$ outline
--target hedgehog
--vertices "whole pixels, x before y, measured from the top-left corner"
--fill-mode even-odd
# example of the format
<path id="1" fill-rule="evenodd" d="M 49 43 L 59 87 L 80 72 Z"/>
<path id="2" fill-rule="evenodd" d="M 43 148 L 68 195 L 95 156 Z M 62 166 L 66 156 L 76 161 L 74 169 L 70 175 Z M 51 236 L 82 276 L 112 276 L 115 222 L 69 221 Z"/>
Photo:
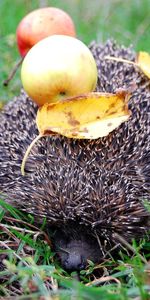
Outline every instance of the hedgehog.
<path id="1" fill-rule="evenodd" d="M 129 108 L 131 112 L 130 118 L 107 136 L 94 140 L 83 140 L 67 138 L 60 135 L 43 137 L 33 147 L 25 166 L 25 176 L 21 176 L 21 165 L 26 149 L 38 133 L 35 120 L 38 107 L 27 95 L 22 89 L 21 94 L 6 105 L 0 115 L 0 191 L 7 202 L 20 209 L 35 216 L 35 220 L 39 225 L 45 217 L 47 221 L 46 229 L 51 235 L 53 246 L 63 267 L 67 270 L 80 270 L 86 267 L 88 261 L 99 262 L 124 247 L 124 241 L 131 244 L 133 239 L 139 240 L 144 237 L 149 236 L 150 224 L 150 213 L 146 208 L 145 201 L 150 202 L 150 81 L 136 66 L 120 62 L 105 60 L 106 55 L 113 56 L 135 61 L 136 54 L 131 47 L 127 48 L 118 44 L 114 41 L 109 40 L 104 44 L 93 42 L 89 45 L 97 64 L 98 72 L 98 79 L 96 91 L 114 93 L 119 89 L 127 89 L 135 82 L 137 86 L 129 101 Z"/>

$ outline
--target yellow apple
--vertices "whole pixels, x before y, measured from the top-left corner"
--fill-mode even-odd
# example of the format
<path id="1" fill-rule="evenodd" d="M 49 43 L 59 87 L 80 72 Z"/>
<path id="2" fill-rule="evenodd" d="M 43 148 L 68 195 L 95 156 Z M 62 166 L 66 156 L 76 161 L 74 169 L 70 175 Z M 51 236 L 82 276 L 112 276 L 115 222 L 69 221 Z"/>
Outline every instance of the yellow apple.
<path id="1" fill-rule="evenodd" d="M 97 81 L 97 67 L 93 55 L 87 46 L 79 40 L 73 37 L 62 35 L 55 35 L 48 37 L 39 42 L 31 48 L 25 57 L 22 65 L 21 76 L 23 86 L 28 95 L 40 106 L 46 103 L 50 103 L 59 101 L 69 97 L 86 93 L 93 91 L 95 89 Z"/>

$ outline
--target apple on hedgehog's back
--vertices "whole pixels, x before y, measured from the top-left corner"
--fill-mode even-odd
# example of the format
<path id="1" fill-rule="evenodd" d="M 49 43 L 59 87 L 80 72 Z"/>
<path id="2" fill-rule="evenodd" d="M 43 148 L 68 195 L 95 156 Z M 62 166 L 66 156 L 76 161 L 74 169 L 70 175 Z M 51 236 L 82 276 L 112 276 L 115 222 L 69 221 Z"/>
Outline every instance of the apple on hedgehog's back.
<path id="1" fill-rule="evenodd" d="M 28 95 L 40 106 L 46 103 L 56 102 L 64 99 L 93 91 L 95 89 L 97 81 L 97 68 L 96 63 L 92 54 L 88 47 L 82 42 L 76 38 L 63 35 L 53 35 L 42 40 L 32 47 L 25 57 L 22 65 L 21 76 L 23 86 Z"/>

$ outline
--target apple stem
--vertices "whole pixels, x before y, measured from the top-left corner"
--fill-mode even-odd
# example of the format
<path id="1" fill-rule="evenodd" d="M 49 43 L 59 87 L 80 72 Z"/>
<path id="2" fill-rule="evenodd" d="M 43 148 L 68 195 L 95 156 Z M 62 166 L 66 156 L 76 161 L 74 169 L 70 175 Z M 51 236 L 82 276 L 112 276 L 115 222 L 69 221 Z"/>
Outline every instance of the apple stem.
<path id="1" fill-rule="evenodd" d="M 115 61 L 120 62 L 131 64 L 137 66 L 138 66 L 138 64 L 132 61 L 127 60 L 122 58 L 120 58 L 109 56 L 105 56 L 105 59 L 111 60 Z"/>
<path id="2" fill-rule="evenodd" d="M 21 173 L 24 177 L 25 173 L 25 165 L 30 152 L 35 143 L 42 137 L 45 136 L 43 134 L 39 134 L 31 143 L 27 149 L 23 158 L 21 166 Z"/>
<path id="3" fill-rule="evenodd" d="M 8 78 L 7 79 L 3 81 L 3 85 L 6 86 L 8 86 L 9 82 L 14 76 L 17 70 L 23 61 L 24 57 L 21 57 L 21 58 L 16 64 L 8 76 Z"/>

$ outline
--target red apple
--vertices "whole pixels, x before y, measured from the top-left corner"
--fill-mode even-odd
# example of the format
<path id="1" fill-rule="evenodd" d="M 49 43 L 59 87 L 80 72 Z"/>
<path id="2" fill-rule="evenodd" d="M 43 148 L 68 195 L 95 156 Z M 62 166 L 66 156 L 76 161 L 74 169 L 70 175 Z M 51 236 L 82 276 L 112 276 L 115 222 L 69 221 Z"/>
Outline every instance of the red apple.
<path id="1" fill-rule="evenodd" d="M 41 40 L 48 36 L 57 34 L 62 35 L 66 35 L 74 37 L 76 36 L 75 27 L 73 22 L 71 18 L 67 13 L 60 9 L 53 7 L 44 7 L 46 8 L 41 8 L 33 11 L 24 17 L 18 25 L 16 34 L 17 36 L 17 41 L 19 52 L 23 58 L 26 54 L 32 47 L 34 45 Z"/>

